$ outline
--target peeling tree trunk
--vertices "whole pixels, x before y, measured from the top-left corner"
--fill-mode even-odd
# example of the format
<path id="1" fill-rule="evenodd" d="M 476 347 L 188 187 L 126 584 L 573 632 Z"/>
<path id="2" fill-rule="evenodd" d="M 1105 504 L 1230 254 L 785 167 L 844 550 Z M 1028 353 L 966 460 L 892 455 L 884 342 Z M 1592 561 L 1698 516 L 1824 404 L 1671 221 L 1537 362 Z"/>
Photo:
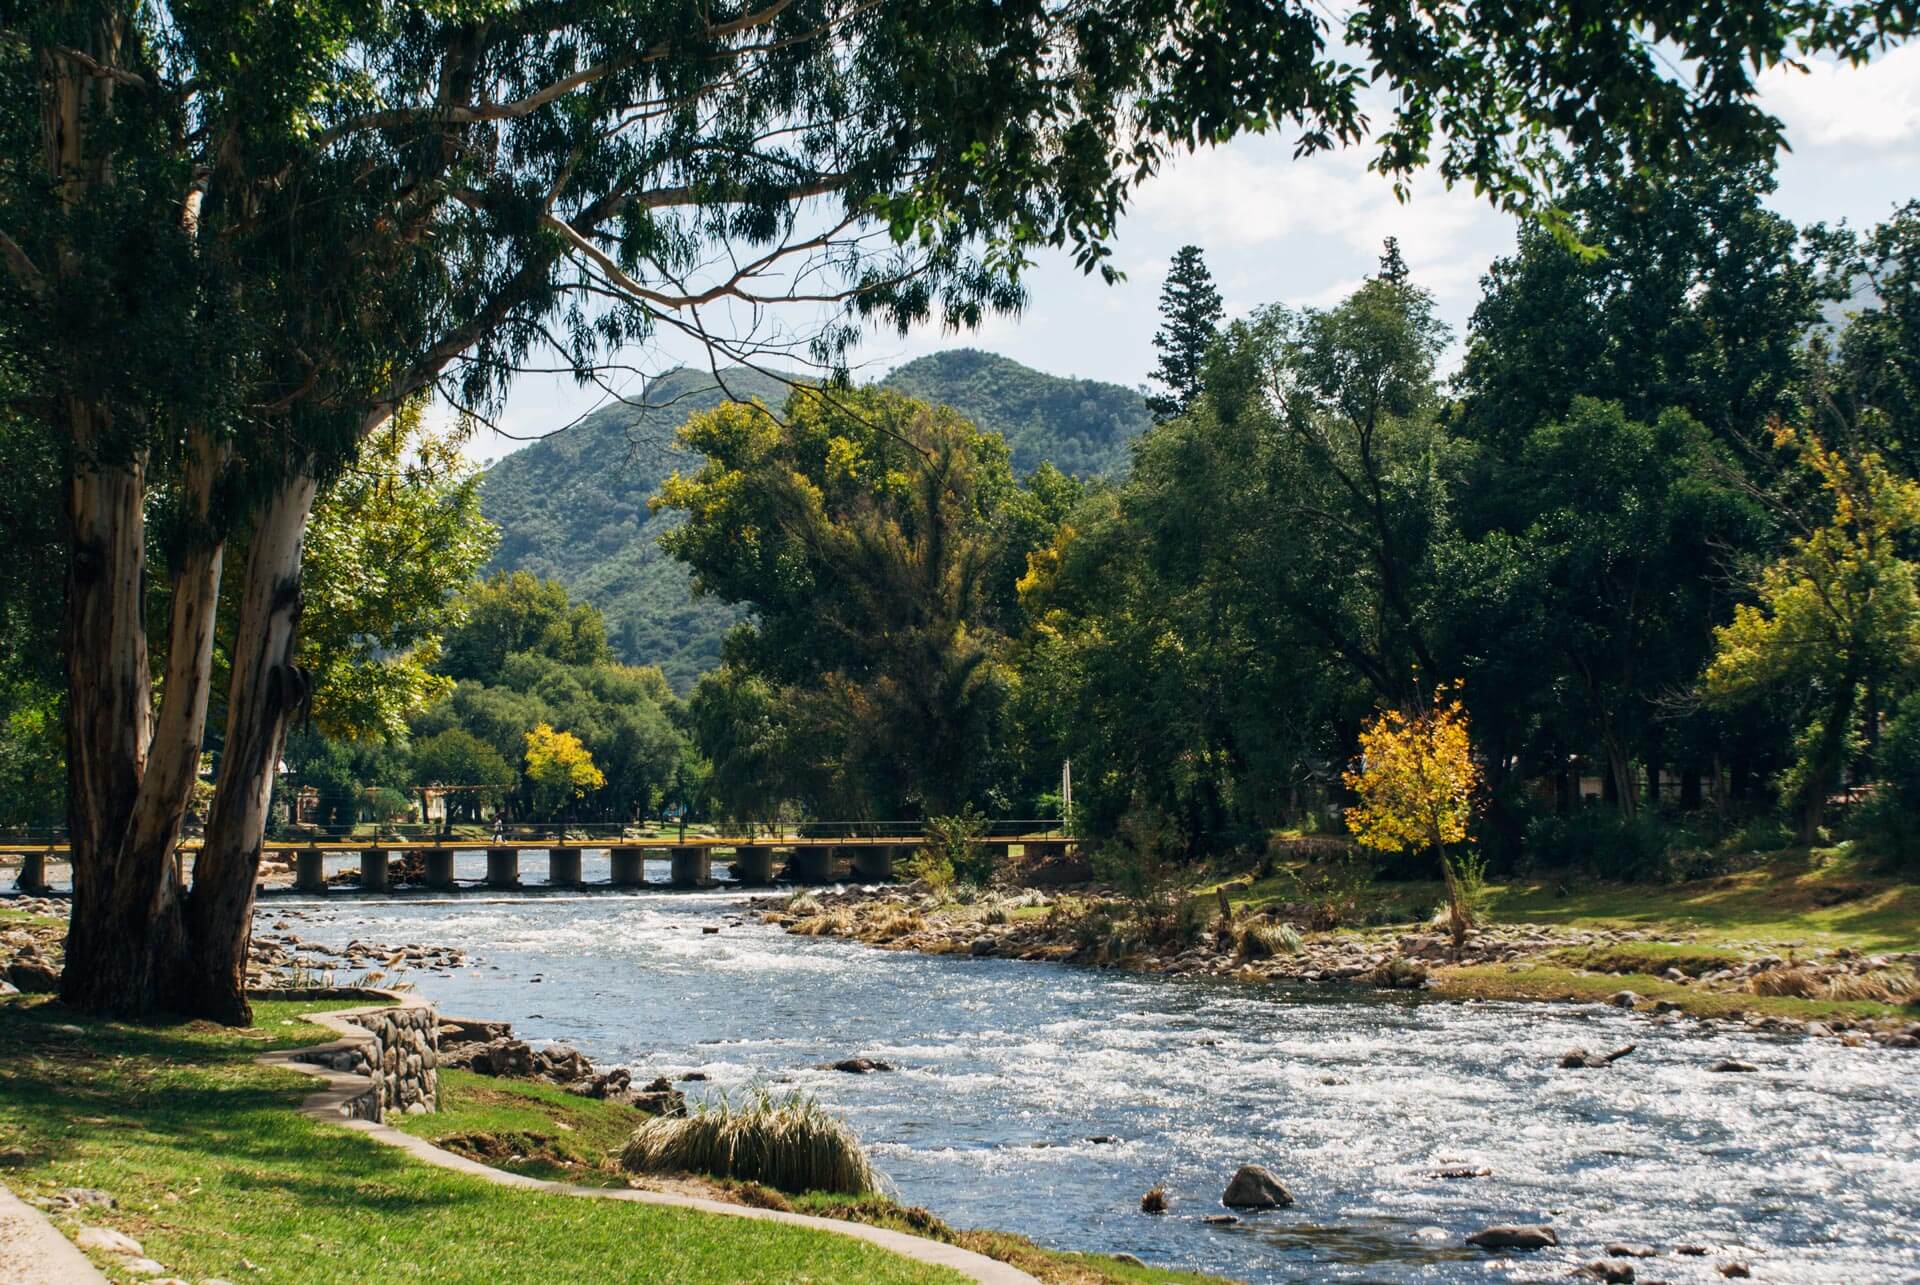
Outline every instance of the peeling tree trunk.
<path id="1" fill-rule="evenodd" d="M 188 1003 L 191 1013 L 231 1024 L 249 1023 L 252 1013 L 244 992 L 257 875 L 276 768 L 282 753 L 289 716 L 306 705 L 309 677 L 292 664 L 301 601 L 300 558 L 307 521 L 318 489 L 314 477 L 299 474 L 282 486 L 260 513 L 253 535 L 234 642 L 226 739 L 203 847 L 196 863 L 187 916 L 194 944 Z"/>
<path id="2" fill-rule="evenodd" d="M 158 718 L 152 717 L 144 611 L 145 545 L 145 475 L 140 463 L 105 464 L 77 450 L 69 485 L 70 561 L 66 631 L 71 852 L 74 865 L 74 897 L 62 984 L 62 998 L 87 1011 L 145 1014 L 179 1008 L 190 950 L 173 850 L 196 775 L 207 702 L 223 547 L 205 523 L 225 455 L 196 435 L 185 481 L 196 524 L 175 560 L 166 684 Z M 75 441 L 95 436 L 90 416 L 75 412 Z"/>

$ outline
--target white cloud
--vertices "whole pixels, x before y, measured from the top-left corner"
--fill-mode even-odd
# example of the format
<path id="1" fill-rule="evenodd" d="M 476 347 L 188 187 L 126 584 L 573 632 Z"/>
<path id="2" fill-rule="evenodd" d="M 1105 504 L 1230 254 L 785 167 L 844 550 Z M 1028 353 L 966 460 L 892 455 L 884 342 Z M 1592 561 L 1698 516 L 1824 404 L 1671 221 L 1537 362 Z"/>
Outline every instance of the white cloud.
<path id="1" fill-rule="evenodd" d="M 1419 179 L 1410 202 L 1396 201 L 1389 180 L 1365 170 L 1368 152 L 1356 149 L 1296 159 L 1283 147 L 1250 143 L 1207 150 L 1182 158 L 1140 190 L 1136 209 L 1163 229 L 1182 228 L 1207 247 L 1265 245 L 1305 234 L 1335 237 L 1357 252 L 1376 253 L 1385 236 L 1398 236 L 1409 260 L 1437 258 L 1455 243 L 1458 236 L 1492 212 L 1467 191 L 1446 189 L 1431 175 Z"/>
<path id="2" fill-rule="evenodd" d="M 1795 148 L 1840 146 L 1878 149 L 1913 148 L 1920 144 L 1920 44 L 1905 44 L 1863 67 L 1855 68 L 1829 60 L 1811 61 L 1803 71 L 1785 67 L 1773 68 L 1760 78 L 1761 104 L 1786 123 L 1788 143 Z"/>

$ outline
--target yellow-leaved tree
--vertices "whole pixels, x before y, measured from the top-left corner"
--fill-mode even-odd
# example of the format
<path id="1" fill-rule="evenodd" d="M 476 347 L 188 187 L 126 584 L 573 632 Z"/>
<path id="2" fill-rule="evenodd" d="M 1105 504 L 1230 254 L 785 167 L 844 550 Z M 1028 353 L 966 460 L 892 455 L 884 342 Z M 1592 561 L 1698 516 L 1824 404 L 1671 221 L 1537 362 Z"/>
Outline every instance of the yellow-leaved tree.
<path id="1" fill-rule="evenodd" d="M 1413 713 L 1387 709 L 1370 721 L 1360 733 L 1361 758 L 1357 767 L 1342 776 L 1359 801 L 1345 813 L 1347 825 L 1361 845 L 1385 852 L 1436 851 L 1447 889 L 1449 926 L 1457 952 L 1472 922 L 1461 871 L 1449 849 L 1467 838 L 1475 806 L 1480 772 L 1472 757 L 1468 717 L 1459 701 L 1443 684 L 1429 708 Z"/>
<path id="2" fill-rule="evenodd" d="M 528 777 L 533 784 L 536 806 L 547 815 L 556 815 L 590 791 L 605 786 L 605 776 L 595 765 L 590 752 L 573 733 L 556 730 L 544 721 L 525 734 L 526 745 L 525 762 Z"/>
<path id="3" fill-rule="evenodd" d="M 1859 748 L 1859 728 L 1874 711 L 1862 708 L 1864 692 L 1886 689 L 1920 664 L 1920 568 L 1903 554 L 1920 534 L 1920 483 L 1900 477 L 1875 452 L 1843 453 L 1811 434 L 1780 427 L 1774 434 L 1777 446 L 1795 449 L 1819 484 L 1823 512 L 1758 579 L 1755 603 L 1737 605 L 1732 623 L 1716 630 L 1714 655 L 1704 676 L 1707 702 L 1723 707 L 1784 698 L 1798 707 L 1797 759 L 1779 781 L 1783 800 L 1798 807 L 1802 842 L 1815 842 L 1828 799 Z"/>

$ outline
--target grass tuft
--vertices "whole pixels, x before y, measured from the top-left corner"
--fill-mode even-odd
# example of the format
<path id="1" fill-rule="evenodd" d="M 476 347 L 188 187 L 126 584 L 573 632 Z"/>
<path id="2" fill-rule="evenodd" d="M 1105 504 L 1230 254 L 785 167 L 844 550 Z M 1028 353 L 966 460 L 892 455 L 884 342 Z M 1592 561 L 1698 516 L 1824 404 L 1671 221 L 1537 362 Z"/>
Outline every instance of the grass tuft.
<path id="1" fill-rule="evenodd" d="M 1296 954 L 1303 948 L 1303 941 L 1298 931 L 1290 924 L 1270 921 L 1249 920 L 1235 926 L 1234 933 L 1236 955 L 1243 960 L 1264 959 Z"/>
<path id="2" fill-rule="evenodd" d="M 826 1191 L 861 1196 L 879 1191 L 881 1180 L 848 1124 L 801 1093 L 778 1100 L 763 1091 L 741 1106 L 722 1098 L 700 1105 L 684 1118 L 655 1118 L 637 1128 L 620 1155 L 621 1167 L 633 1173 L 691 1173 L 765 1185 L 788 1192 Z"/>

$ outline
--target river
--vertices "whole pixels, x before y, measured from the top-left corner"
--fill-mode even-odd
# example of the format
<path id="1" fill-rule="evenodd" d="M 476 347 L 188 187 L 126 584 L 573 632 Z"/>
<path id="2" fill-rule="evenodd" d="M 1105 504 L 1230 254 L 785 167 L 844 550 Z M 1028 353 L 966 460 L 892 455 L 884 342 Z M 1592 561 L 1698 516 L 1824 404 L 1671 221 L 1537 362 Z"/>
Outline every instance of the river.
<path id="1" fill-rule="evenodd" d="M 461 971 L 408 975 L 444 1012 L 508 1019 L 523 1038 L 571 1043 L 600 1064 L 629 1064 L 637 1075 L 707 1073 L 689 1092 L 802 1088 L 850 1119 L 901 1197 L 960 1225 L 1013 1229 L 1054 1247 L 1114 1252 L 1256 1282 L 1558 1280 L 1614 1240 L 1711 1245 L 1707 1258 L 1664 1257 L 1638 1264 L 1642 1280 L 1719 1281 L 1719 1262 L 1750 1261 L 1757 1279 L 1800 1282 L 1920 1282 L 1920 1060 L 1913 1053 L 1663 1024 L 1600 1007 L 1425 1002 L 1402 994 L 1259 987 L 991 959 L 918 956 L 728 923 L 737 895 L 640 893 L 438 901 L 272 898 L 259 913 L 312 941 L 452 944 L 482 961 Z M 1223 1227 L 1202 1223 L 1240 1162 L 1264 1163 L 1292 1188 L 1298 1204 Z M 1509 1259 L 1462 1247 L 1467 1231 L 1511 1221 L 1554 1223 L 1563 1248 Z M 1632 1040 L 1639 1051 L 1607 1070 L 1561 1071 L 1554 1062 L 1566 1047 L 1610 1048 Z M 898 1072 L 850 1076 L 813 1067 L 856 1054 L 892 1061 Z M 1173 1200 L 1167 1215 L 1141 1215 L 1140 1194 L 1162 1183 Z M 1758 1063 L 1758 1074 L 1710 1074 L 1706 1066 L 1724 1056 Z M 1432 1175 L 1442 1166 L 1487 1166 L 1491 1177 L 1449 1181 Z"/>

